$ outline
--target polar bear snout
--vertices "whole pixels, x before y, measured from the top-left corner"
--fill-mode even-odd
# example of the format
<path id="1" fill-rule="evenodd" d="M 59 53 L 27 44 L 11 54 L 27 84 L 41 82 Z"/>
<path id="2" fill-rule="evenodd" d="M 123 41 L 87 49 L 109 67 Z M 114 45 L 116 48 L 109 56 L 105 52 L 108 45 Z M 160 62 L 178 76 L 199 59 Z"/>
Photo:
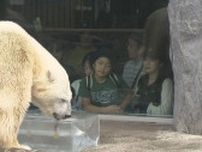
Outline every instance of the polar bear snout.
<path id="1" fill-rule="evenodd" d="M 56 120 L 66 119 L 71 117 L 71 115 L 65 114 L 66 115 L 61 115 L 57 113 L 55 113 L 54 111 L 53 116 Z"/>
<path id="2" fill-rule="evenodd" d="M 52 112 L 53 117 L 58 120 L 63 119 L 65 119 L 71 117 L 71 105 L 70 101 L 62 99 L 60 100 L 59 101 L 55 103 L 54 108 L 54 110 Z"/>

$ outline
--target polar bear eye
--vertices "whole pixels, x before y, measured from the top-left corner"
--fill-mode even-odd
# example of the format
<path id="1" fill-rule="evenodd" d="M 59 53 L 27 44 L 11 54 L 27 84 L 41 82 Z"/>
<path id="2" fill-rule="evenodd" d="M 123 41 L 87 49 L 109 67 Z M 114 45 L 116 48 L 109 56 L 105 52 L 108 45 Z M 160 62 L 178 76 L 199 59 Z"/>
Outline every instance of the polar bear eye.
<path id="1" fill-rule="evenodd" d="M 60 100 L 62 103 L 66 103 L 67 101 L 67 100 L 62 98 Z"/>

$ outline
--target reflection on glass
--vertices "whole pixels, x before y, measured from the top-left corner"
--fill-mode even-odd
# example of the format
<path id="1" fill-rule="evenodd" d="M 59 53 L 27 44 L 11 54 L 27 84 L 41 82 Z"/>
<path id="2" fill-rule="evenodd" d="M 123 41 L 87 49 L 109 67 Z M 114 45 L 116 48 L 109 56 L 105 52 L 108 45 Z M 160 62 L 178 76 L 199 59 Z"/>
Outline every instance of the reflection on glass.
<path id="1" fill-rule="evenodd" d="M 162 57 L 157 54 L 154 52 L 147 52 L 145 56 L 144 63 L 144 70 L 145 74 L 142 76 L 138 82 L 137 91 L 133 103 L 131 107 L 131 111 L 137 113 L 145 113 L 149 115 L 159 116 L 166 115 L 170 115 L 172 114 L 173 106 L 173 84 L 171 79 L 167 76 L 163 70 L 165 70 L 164 67 L 164 63 Z"/>
<path id="2" fill-rule="evenodd" d="M 124 82 L 113 72 L 113 63 L 110 52 L 109 51 L 103 50 L 98 50 L 94 52 L 90 61 L 92 66 L 93 72 L 92 74 L 86 77 L 81 80 L 80 86 L 78 94 L 81 100 L 81 105 L 83 109 L 84 110 L 90 112 L 109 114 L 116 114 L 120 113 L 124 110 L 127 105 L 130 99 L 119 90 L 123 90 L 126 86 Z"/>
<path id="3" fill-rule="evenodd" d="M 87 95 L 81 91 L 82 97 L 79 94 L 80 86 L 87 87 L 85 81 L 90 73 L 92 77 L 88 80 L 94 82 L 90 84 L 97 85 L 98 89 L 105 89 L 99 93 L 94 90 L 88 96 L 93 102 L 93 104 L 102 108 L 106 106 L 112 105 L 106 113 L 115 113 L 133 115 L 162 116 L 171 116 L 173 107 L 173 82 L 172 70 L 169 58 L 169 26 L 166 8 L 169 0 L 155 0 L 151 1 L 145 0 L 62 0 L 25 0 L 13 0 L 9 1 L 3 0 L 0 3 L 0 18 L 14 21 L 20 24 L 55 56 L 65 68 L 69 74 L 75 96 L 73 99 L 73 108 L 80 110 L 85 110 L 84 106 L 89 102 L 82 102 L 81 99 Z M 95 52 L 102 51 L 111 52 L 110 64 L 106 63 L 105 60 L 98 64 L 92 63 L 92 58 L 88 59 L 88 63 L 83 60 L 86 55 L 90 52 Z M 100 79 L 100 81 L 106 82 L 106 86 L 96 84 L 95 78 L 99 76 L 106 79 Z M 147 52 L 152 52 L 155 58 L 151 57 Z M 89 72 L 92 67 L 93 73 Z M 102 73 L 106 72 L 107 77 Z M 133 96 L 131 98 L 131 92 L 133 92 Z M 153 73 L 151 69 L 156 72 Z"/>
<path id="4" fill-rule="evenodd" d="M 143 28 L 147 17 L 153 12 L 158 9 L 167 6 L 169 0 L 126 0 L 128 1 L 122 0 L 42 0 L 11 0 L 8 2 L 5 0 L 2 0 L 1 5 L 2 8 L 6 8 L 5 7 L 4 1 L 8 4 L 7 7 L 14 12 L 23 16 L 27 23 L 33 24 L 32 23 L 38 16 L 41 20 L 42 25 L 46 29 L 55 29 L 78 28 Z"/>

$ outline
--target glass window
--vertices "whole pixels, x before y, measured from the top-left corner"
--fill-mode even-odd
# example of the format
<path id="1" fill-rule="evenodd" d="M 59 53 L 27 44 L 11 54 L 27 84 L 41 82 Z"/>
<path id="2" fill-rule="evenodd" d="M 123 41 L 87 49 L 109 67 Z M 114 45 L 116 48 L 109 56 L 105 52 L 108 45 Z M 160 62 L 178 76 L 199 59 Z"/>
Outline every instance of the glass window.
<path id="1" fill-rule="evenodd" d="M 126 0 L 128 1 L 120 0 L 25 0 L 10 0 L 10 3 L 8 4 L 9 10 L 13 10 L 20 14 L 31 24 L 38 18 L 39 18 L 44 29 L 50 29 L 83 28 L 143 28 L 147 17 L 153 12 L 158 9 L 164 7 L 168 6 L 168 0 Z"/>
<path id="2" fill-rule="evenodd" d="M 43 45 L 47 49 L 53 54 L 64 67 L 69 74 L 75 96 L 73 103 L 73 108 L 81 110 L 86 110 L 91 112 L 135 115 L 156 116 L 171 117 L 173 109 L 173 77 L 171 65 L 169 57 L 169 26 L 166 8 L 168 4 L 168 0 L 76 0 L 9 0 L 11 1 L 2 0 L 0 3 L 0 18 L 17 22 L 23 27 Z M 91 84 L 85 82 L 87 81 L 91 82 Z"/>

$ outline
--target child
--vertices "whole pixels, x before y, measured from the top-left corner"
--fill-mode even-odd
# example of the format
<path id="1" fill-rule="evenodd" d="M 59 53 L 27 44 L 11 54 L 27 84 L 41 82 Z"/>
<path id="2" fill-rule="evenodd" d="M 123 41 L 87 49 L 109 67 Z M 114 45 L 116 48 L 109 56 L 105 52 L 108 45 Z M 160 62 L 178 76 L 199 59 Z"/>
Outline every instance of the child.
<path id="1" fill-rule="evenodd" d="M 82 109 L 81 108 L 80 99 L 78 97 L 78 93 L 80 86 L 81 79 L 77 79 L 79 80 L 76 80 L 71 83 L 72 91 L 74 94 L 74 96 L 72 102 L 72 108 L 78 110 Z M 89 76 L 93 72 L 92 67 L 90 63 L 91 63 L 91 60 L 93 52 L 90 52 L 86 54 L 83 59 L 81 64 L 82 66 L 83 72 L 85 76 Z"/>
<path id="2" fill-rule="evenodd" d="M 92 75 L 86 78 L 85 78 L 81 81 L 81 85 L 79 91 L 79 96 L 81 97 L 81 101 L 82 107 L 85 111 L 99 113 L 121 113 L 129 103 L 131 95 L 129 94 L 124 97 L 123 99 L 121 96 L 120 89 L 122 89 L 126 88 L 126 86 L 122 80 L 112 73 L 112 62 L 110 56 L 107 52 L 103 51 L 96 51 L 94 54 L 92 62 L 93 71 Z"/>
<path id="3" fill-rule="evenodd" d="M 170 115 L 172 114 L 173 106 L 173 84 L 171 79 L 166 76 L 163 67 L 163 63 L 162 59 L 158 55 L 153 52 L 148 52 L 144 60 L 144 67 L 145 75 L 141 77 L 138 83 L 138 90 L 136 96 L 137 101 L 134 107 L 134 112 L 146 113 L 149 115 L 154 115 L 159 116 L 166 115 Z"/>

